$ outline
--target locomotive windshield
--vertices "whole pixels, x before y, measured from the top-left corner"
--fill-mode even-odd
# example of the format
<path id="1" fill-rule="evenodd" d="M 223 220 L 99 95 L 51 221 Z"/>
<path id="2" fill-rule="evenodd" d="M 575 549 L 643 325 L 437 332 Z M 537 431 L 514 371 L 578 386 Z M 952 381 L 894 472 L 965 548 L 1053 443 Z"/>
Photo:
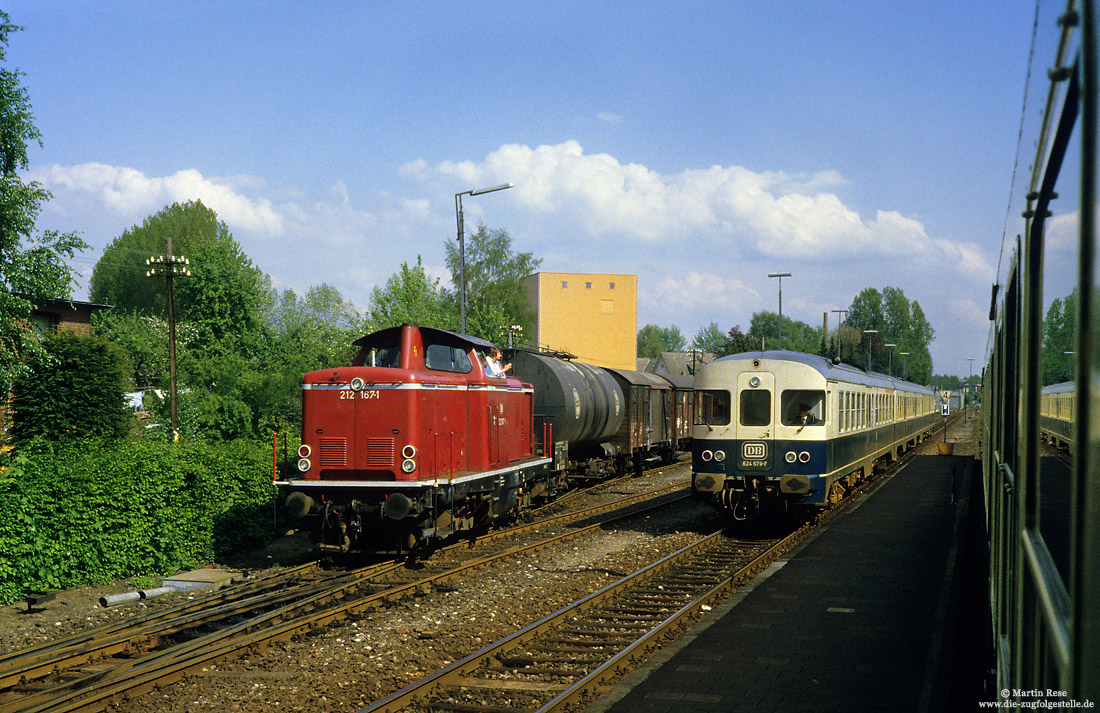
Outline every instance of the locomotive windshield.
<path id="1" fill-rule="evenodd" d="M 771 392 L 766 390 L 742 390 L 740 398 L 740 424 L 744 426 L 768 426 L 771 422 Z"/>
<path id="2" fill-rule="evenodd" d="M 825 392 L 820 390 L 783 390 L 781 398 L 781 412 L 783 425 L 793 426 L 806 425 L 823 425 L 823 420 Z"/>
<path id="3" fill-rule="evenodd" d="M 697 390 L 695 394 L 695 423 L 699 425 L 729 425 L 731 416 L 731 395 L 729 391 L 721 390 Z"/>

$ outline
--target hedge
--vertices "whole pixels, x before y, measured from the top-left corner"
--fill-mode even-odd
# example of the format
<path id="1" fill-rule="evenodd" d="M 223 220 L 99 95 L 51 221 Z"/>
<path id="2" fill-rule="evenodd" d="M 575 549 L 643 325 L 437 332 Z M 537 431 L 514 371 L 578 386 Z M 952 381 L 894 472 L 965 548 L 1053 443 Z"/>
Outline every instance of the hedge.
<path id="1" fill-rule="evenodd" d="M 17 451 L 6 470 L 0 471 L 0 603 L 11 603 L 31 591 L 83 586 L 141 574 L 165 574 L 215 561 L 219 556 L 262 544 L 272 533 L 271 445 L 242 441 L 175 445 L 145 441 L 79 441 L 57 446 L 40 441 Z"/>

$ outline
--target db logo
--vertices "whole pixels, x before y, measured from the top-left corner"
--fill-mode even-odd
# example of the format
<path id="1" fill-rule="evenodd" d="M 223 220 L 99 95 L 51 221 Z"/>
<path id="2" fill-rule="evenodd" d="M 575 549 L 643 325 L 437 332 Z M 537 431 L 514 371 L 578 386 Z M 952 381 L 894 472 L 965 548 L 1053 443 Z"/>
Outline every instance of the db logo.
<path id="1" fill-rule="evenodd" d="M 759 460 L 766 458 L 766 444 L 761 442 L 745 442 L 742 446 L 742 458 L 748 460 Z"/>

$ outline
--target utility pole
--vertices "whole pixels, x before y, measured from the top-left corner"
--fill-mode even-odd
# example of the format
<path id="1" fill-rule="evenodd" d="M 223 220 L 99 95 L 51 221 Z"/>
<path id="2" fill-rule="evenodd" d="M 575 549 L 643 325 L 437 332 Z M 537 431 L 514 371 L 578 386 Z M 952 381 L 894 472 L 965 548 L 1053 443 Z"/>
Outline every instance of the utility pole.
<path id="1" fill-rule="evenodd" d="M 166 255 L 155 258 L 149 257 L 146 262 L 151 268 L 146 272 L 147 277 L 165 276 L 166 280 L 169 332 L 170 403 L 172 442 L 177 444 L 180 439 L 177 408 L 175 314 L 173 276 L 186 277 L 191 275 L 188 258 L 172 255 L 172 240 L 170 234 L 167 239 Z"/>

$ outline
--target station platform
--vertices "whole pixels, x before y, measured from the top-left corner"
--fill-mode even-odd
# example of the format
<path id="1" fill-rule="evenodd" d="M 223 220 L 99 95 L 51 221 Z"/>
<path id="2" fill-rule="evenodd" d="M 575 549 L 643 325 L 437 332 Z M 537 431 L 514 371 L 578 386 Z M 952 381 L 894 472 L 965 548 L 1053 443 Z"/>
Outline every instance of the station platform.
<path id="1" fill-rule="evenodd" d="M 584 710 L 588 713 L 779 711 L 918 711 L 977 710 L 984 675 L 985 569 L 980 467 L 971 455 L 918 455 L 888 478 L 707 616 L 685 635 Z"/>

